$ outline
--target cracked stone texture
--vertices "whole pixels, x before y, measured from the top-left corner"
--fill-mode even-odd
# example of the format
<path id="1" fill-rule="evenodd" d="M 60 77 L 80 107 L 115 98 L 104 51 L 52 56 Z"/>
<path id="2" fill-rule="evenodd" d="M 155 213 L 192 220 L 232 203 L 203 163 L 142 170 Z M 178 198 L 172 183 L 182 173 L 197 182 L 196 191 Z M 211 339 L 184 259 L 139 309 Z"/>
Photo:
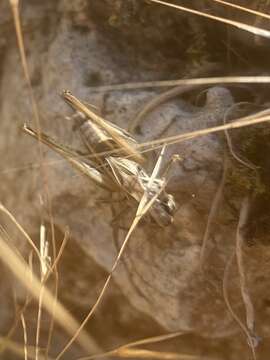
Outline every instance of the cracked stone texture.
<path id="1" fill-rule="evenodd" d="M 171 172 L 168 189 L 176 198 L 178 207 L 174 223 L 163 230 L 145 220 L 134 232 L 96 316 L 90 322 L 88 328 L 96 344 L 96 352 L 99 348 L 106 349 L 142 337 L 180 330 L 187 331 L 190 335 L 160 349 L 215 356 L 219 359 L 237 359 L 239 354 L 248 354 L 249 350 L 244 338 L 229 314 L 223 301 L 222 286 L 224 267 L 234 247 L 238 214 L 229 202 L 224 200 L 215 220 L 206 253 L 203 274 L 199 270 L 199 255 L 210 207 L 221 178 L 223 163 L 224 144 L 221 135 L 209 135 L 168 147 L 165 163 L 172 154 L 178 153 L 182 159 Z M 21 132 L 20 127 L 25 121 L 35 126 L 27 89 L 23 75 L 9 8 L 1 3 L 0 21 L 4 30 L 0 37 L 1 70 L 0 101 L 1 201 L 33 237 L 37 242 L 41 216 L 49 221 L 42 186 L 44 178 L 48 185 L 53 208 L 54 221 L 57 228 L 57 243 L 61 242 L 66 227 L 70 228 L 71 238 L 60 263 L 60 298 L 80 320 L 94 302 L 112 266 L 126 231 L 121 229 L 117 240 L 115 236 L 115 227 L 112 223 L 128 228 L 134 212 L 125 202 L 115 205 L 119 214 L 112 214 L 109 204 L 103 201 L 108 195 L 77 173 L 62 159 L 44 146 L 45 177 L 39 165 L 38 144 Z M 127 17 L 122 15 L 120 24 L 114 11 L 120 11 L 120 2 L 114 1 L 115 9 L 106 8 L 110 15 L 104 13 L 104 2 L 66 1 L 23 2 L 21 10 L 27 55 L 34 92 L 38 105 L 42 130 L 73 148 L 83 148 L 78 134 L 64 117 L 72 113 L 57 94 L 63 89 L 69 89 L 79 98 L 92 104 L 109 120 L 124 128 L 146 102 L 156 94 L 155 90 L 117 91 L 105 94 L 91 91 L 90 85 L 120 83 L 169 77 L 168 67 L 162 65 L 168 53 L 157 50 L 155 62 L 149 60 L 145 54 L 141 58 L 136 36 L 125 51 L 121 52 L 121 39 L 117 26 L 126 26 Z M 222 123 L 224 115 L 233 102 L 230 91 L 217 86 L 207 91 L 205 103 L 198 107 L 178 98 L 164 104 L 147 116 L 142 125 L 142 135 L 137 137 L 139 141 L 151 140 L 160 134 L 168 136 Z M 259 335 L 263 338 L 269 337 L 269 291 L 265 289 L 269 273 L 268 247 L 245 248 L 246 267 L 257 318 Z M 235 309 L 244 317 L 235 266 L 231 271 L 230 294 Z M 14 244 L 26 255 L 29 249 L 7 219 L 1 214 L 1 220 L 7 228 Z M 148 36 L 159 37 L 161 30 L 150 23 Z M 101 13 L 112 22 L 105 26 L 97 15 L 97 23 L 93 14 Z M 137 2 L 129 1 L 128 14 L 139 11 Z M 118 37 L 114 48 L 113 37 L 107 36 L 110 25 Z M 157 153 L 149 156 L 148 170 L 152 169 Z M 264 340 L 260 349 L 263 359 L 268 350 Z M 0 315 L 9 318 L 13 308 L 7 303 L 7 314 Z M 8 327 L 6 319 L 1 331 L 6 332 Z M 59 344 L 54 343 L 53 352 L 59 351 Z M 136 43 L 138 54 L 130 49 Z M 159 8 L 156 13 L 162 17 L 163 10 Z M 45 205 L 41 208 L 41 196 Z M 238 207 L 241 199 L 236 198 Z M 6 286 L 2 280 L 1 289 Z M 127 42 L 128 34 L 122 41 Z"/>

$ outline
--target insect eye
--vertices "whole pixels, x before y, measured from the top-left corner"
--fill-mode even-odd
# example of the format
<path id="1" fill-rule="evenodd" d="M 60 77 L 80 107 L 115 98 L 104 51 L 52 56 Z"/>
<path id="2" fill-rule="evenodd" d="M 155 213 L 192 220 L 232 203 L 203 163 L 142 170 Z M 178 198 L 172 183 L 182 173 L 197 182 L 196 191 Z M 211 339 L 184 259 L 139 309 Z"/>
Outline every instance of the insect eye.
<path id="1" fill-rule="evenodd" d="M 173 214 L 175 212 L 176 208 L 176 204 L 174 198 L 171 194 L 168 194 L 168 196 L 167 200 L 165 204 L 167 208 L 167 211 L 171 214 Z"/>
<path id="2" fill-rule="evenodd" d="M 69 90 L 64 89 L 62 92 L 63 97 L 65 95 L 71 94 Z"/>
<path id="3" fill-rule="evenodd" d="M 160 205 L 161 205 L 165 212 L 171 215 L 174 214 L 174 213 L 176 209 L 176 205 L 174 199 L 174 198 L 171 194 L 167 194 L 167 195 L 161 202 L 160 200 Z"/>

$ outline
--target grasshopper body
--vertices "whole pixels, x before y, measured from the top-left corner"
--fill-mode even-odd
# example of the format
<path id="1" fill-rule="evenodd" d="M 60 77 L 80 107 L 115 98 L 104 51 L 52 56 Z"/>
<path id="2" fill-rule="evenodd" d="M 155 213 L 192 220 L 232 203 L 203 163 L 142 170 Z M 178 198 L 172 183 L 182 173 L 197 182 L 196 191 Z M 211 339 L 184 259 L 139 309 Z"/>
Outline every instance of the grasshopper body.
<path id="1" fill-rule="evenodd" d="M 166 226 L 172 223 L 176 206 L 172 195 L 166 193 L 165 189 L 166 179 L 156 177 L 151 183 L 151 187 L 148 186 L 150 178 L 143 168 L 141 164 L 144 159 L 136 149 L 137 143 L 131 135 L 122 129 L 98 116 L 90 110 L 76 98 L 68 92 L 63 92 L 64 99 L 77 111 L 74 118 L 76 122 L 74 127 L 79 131 L 83 141 L 90 153 L 90 159 L 81 157 L 81 154 L 62 145 L 43 133 L 38 133 L 25 125 L 23 130 L 35 138 L 40 140 L 62 156 L 75 168 L 92 180 L 98 185 L 109 191 L 116 191 L 125 193 L 139 203 L 145 192 L 150 199 L 159 194 L 149 211 L 155 222 L 161 226 Z"/>

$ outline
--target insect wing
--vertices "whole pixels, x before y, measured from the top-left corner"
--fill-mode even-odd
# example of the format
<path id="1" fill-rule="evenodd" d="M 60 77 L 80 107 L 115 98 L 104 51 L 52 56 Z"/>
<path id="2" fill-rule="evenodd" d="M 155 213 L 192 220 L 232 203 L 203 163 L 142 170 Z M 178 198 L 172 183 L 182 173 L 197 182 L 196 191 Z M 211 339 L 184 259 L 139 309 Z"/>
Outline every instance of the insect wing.
<path id="1" fill-rule="evenodd" d="M 139 177 L 140 167 L 135 161 L 123 158 L 114 157 L 110 156 L 105 159 L 109 165 L 116 180 L 123 190 L 127 193 L 137 201 L 139 202 L 141 197 L 143 193 L 143 190 L 138 180 Z"/>
<path id="2" fill-rule="evenodd" d="M 86 161 L 81 159 L 81 155 L 75 152 L 69 148 L 61 144 L 60 144 L 50 137 L 42 132 L 38 133 L 26 125 L 24 125 L 23 130 L 28 134 L 36 139 L 41 141 L 45 144 L 63 157 L 76 169 L 96 183 L 99 186 L 107 190 L 111 191 L 115 191 L 119 190 L 111 180 L 111 179 L 106 176 L 103 172 L 98 170 L 95 163 L 91 163 L 90 161 Z"/>
<path id="3" fill-rule="evenodd" d="M 129 133 L 116 126 L 105 120 L 101 117 L 96 114 L 87 107 L 78 99 L 74 96 L 68 91 L 64 91 L 62 95 L 66 102 L 71 105 L 74 110 L 81 112 L 88 118 L 101 128 L 105 132 L 106 132 L 109 138 L 111 138 L 114 143 L 113 150 L 124 152 L 126 157 L 127 156 L 131 158 L 138 163 L 142 163 L 144 160 L 143 156 L 136 150 L 136 142 Z"/>

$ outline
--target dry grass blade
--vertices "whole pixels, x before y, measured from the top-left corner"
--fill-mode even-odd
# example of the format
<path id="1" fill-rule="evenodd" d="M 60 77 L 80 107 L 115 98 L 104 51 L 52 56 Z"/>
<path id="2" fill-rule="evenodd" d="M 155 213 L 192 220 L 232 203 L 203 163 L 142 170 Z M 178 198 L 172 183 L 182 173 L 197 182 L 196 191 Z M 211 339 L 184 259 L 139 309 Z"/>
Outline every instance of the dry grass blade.
<path id="1" fill-rule="evenodd" d="M 246 159 L 242 159 L 234 150 L 233 143 L 228 130 L 226 130 L 224 131 L 228 147 L 231 154 L 234 159 L 243 165 L 252 170 L 256 170 L 257 168 L 257 167 Z M 231 107 L 225 114 L 223 123 L 226 124 L 227 120 L 228 114 L 238 106 L 246 103 L 241 102 L 243 103 L 238 103 Z M 268 108 L 265 112 L 266 115 L 269 114 L 269 110 Z"/>
<path id="2" fill-rule="evenodd" d="M 237 248 L 238 245 L 236 245 L 236 249 L 234 250 L 227 263 L 225 268 L 223 280 L 223 294 L 225 303 L 232 317 L 236 322 L 239 326 L 245 335 L 248 341 L 248 343 L 251 349 L 253 360 L 257 360 L 254 344 L 254 339 L 253 334 L 251 334 L 249 330 L 238 316 L 233 309 L 229 299 L 228 290 L 230 270 L 236 255 L 236 251 L 240 252 Z M 237 237 L 242 226 L 246 219 L 247 211 L 247 203 L 245 198 L 242 203 L 242 206 L 240 211 L 239 222 L 237 228 L 237 232 L 236 237 Z M 240 239 L 236 239 L 237 243 Z"/>
<path id="3" fill-rule="evenodd" d="M 61 245 L 57 255 L 52 265 L 47 272 L 45 278 L 44 277 L 44 281 L 45 283 L 54 271 L 58 264 L 63 253 L 65 246 L 66 246 L 69 235 L 69 231 L 66 229 L 64 234 L 64 238 Z"/>
<path id="4" fill-rule="evenodd" d="M 215 216 L 216 216 L 218 209 L 222 196 L 225 183 L 228 165 L 228 160 L 226 156 L 224 157 L 223 166 L 223 171 L 222 176 L 215 195 L 213 199 L 208 217 L 207 222 L 206 228 L 204 234 L 201 248 L 200 253 L 200 257 L 199 261 L 200 265 L 200 270 L 203 271 L 203 264 L 206 253 L 206 248 L 208 241 L 212 224 Z"/>
<path id="5" fill-rule="evenodd" d="M 146 189 L 144 193 L 138 206 L 135 217 L 131 225 L 120 249 L 112 268 L 94 305 L 73 336 L 56 358 L 56 360 L 59 360 L 76 339 L 83 328 L 92 316 L 96 310 L 101 301 L 110 282 L 114 272 L 120 260 L 128 242 L 131 236 L 138 224 L 142 218 L 149 210 L 166 186 L 166 182 L 164 182 L 162 187 L 159 190 L 150 200 L 148 199 L 149 195 Z M 155 166 L 151 176 L 149 180 L 148 187 L 151 188 L 153 182 L 159 170 L 163 155 L 165 150 L 165 145 L 162 150 L 159 158 Z"/>
<path id="6" fill-rule="evenodd" d="M 46 196 L 48 203 L 48 209 L 51 231 L 51 239 L 53 251 L 53 256 L 55 261 L 56 256 L 56 247 L 54 225 L 53 217 L 52 212 L 52 204 L 48 184 L 48 180 L 45 165 L 44 159 L 44 155 L 42 151 L 40 139 L 40 117 L 38 107 L 35 96 L 32 86 L 29 71 L 26 55 L 21 23 L 19 11 L 19 0 L 9 0 L 10 5 L 12 10 L 14 22 L 20 55 L 23 70 L 26 81 L 28 88 L 34 120 L 35 120 L 39 142 L 39 156 L 43 182 L 42 183 L 43 191 Z M 55 280 L 56 284 L 55 287 L 57 290 L 58 275 L 57 262 L 55 262 Z M 57 292 L 56 290 L 55 296 L 57 296 Z"/>
<path id="7" fill-rule="evenodd" d="M 18 222 L 15 218 L 4 205 L 0 203 L 0 211 L 7 215 L 14 224 L 23 235 L 29 243 L 38 257 L 40 262 L 41 264 L 42 262 L 42 260 L 38 249 L 31 238 L 30 237 L 20 224 Z"/>
<path id="8" fill-rule="evenodd" d="M 183 331 L 179 331 L 177 332 L 171 333 L 163 335 L 157 336 L 152 337 L 139 340 L 126 344 L 104 353 L 81 357 L 76 360 L 89 360 L 97 358 L 101 358 L 116 355 L 124 349 L 130 349 L 137 346 L 146 345 L 157 343 L 169 340 L 177 337 L 182 336 L 187 334 L 187 332 Z"/>
<path id="9" fill-rule="evenodd" d="M 129 132 L 134 133 L 135 131 L 139 126 L 144 117 L 153 110 L 159 105 L 165 102 L 176 95 L 180 96 L 180 90 L 178 86 L 177 86 L 156 97 L 144 106 L 143 109 L 138 112 L 134 119 L 130 122 L 129 127 Z M 194 85 L 190 85 L 190 86 L 181 87 L 182 91 L 181 92 L 183 93 L 193 89 Z"/>
<path id="10" fill-rule="evenodd" d="M 24 42 L 20 17 L 19 10 L 19 0 L 9 0 L 12 11 L 14 22 L 16 34 L 21 61 L 24 74 L 28 88 L 30 97 L 33 114 L 34 120 L 35 120 L 38 131 L 40 131 L 40 120 L 38 108 L 31 83 L 31 80 L 27 61 Z M 43 163 L 44 157 L 40 146 L 39 151 L 40 161 L 42 166 L 41 167 L 43 170 Z M 46 194 L 49 195 L 48 191 L 46 187 L 44 181 L 44 189 Z"/>
<path id="11" fill-rule="evenodd" d="M 29 295 L 29 290 L 24 303 L 21 307 L 17 312 L 13 325 L 4 339 L 0 341 L 0 353 L 2 353 L 8 345 L 11 338 L 17 326 L 19 319 L 21 320 L 23 328 L 24 334 L 24 343 L 25 341 L 24 350 L 26 354 L 28 347 L 26 347 L 27 336 L 25 323 L 24 319 L 24 315 L 23 315 L 25 311 L 32 299 Z M 53 272 L 59 261 L 66 245 L 68 237 L 68 233 L 69 232 L 65 231 L 65 235 L 56 258 L 52 266 L 48 270 L 44 279 L 44 284 Z M 33 277 L 33 271 L 32 256 L 33 252 L 31 251 L 29 258 L 29 263 L 30 273 Z M 11 240 L 6 232 L 2 228 L 1 230 L 4 236 L 11 242 Z M 49 348 L 49 339 L 48 342 L 47 349 L 45 359 L 49 358 L 48 354 Z M 54 322 L 54 306 L 52 311 L 53 315 L 51 317 Z M 29 282 L 29 286 L 31 287 L 32 277 Z M 16 295 L 14 292 L 14 300 L 16 303 Z M 29 357 L 34 358 L 37 356 L 35 355 Z M 49 332 L 49 338 L 51 333 L 51 328 Z M 55 302 L 58 300 L 55 296 Z M 19 252 L 17 256 L 21 256 Z M 25 260 L 21 257 L 23 262 Z M 42 358 L 43 360 L 43 355 Z"/>
<path id="12" fill-rule="evenodd" d="M 164 360 L 162 359 L 169 360 L 198 360 L 202 359 L 201 356 L 195 356 L 186 354 L 182 354 L 169 352 L 164 352 L 154 351 L 143 349 L 136 349 L 124 348 L 113 354 L 121 358 L 125 358 L 146 359 L 157 359 Z"/>
<path id="13" fill-rule="evenodd" d="M 47 345 L 46 348 L 45 355 L 46 359 L 48 357 L 52 339 L 54 326 L 55 318 L 55 307 L 57 302 L 58 294 L 58 273 L 53 271 L 55 270 L 53 269 L 57 268 L 57 265 L 61 257 L 67 242 L 69 236 L 69 232 L 66 230 L 64 234 L 64 238 L 61 244 L 60 248 L 52 266 L 50 270 L 47 272 L 46 277 L 43 282 L 46 282 L 52 272 L 54 272 L 55 276 L 57 276 L 55 283 L 55 287 L 54 292 L 55 296 L 54 297 L 54 301 L 50 323 L 48 335 Z"/>
<path id="14" fill-rule="evenodd" d="M 39 299 L 40 292 L 42 284 L 40 282 L 30 269 L 10 247 L 3 239 L 0 235 L 0 257 L 2 261 L 10 270 L 14 275 L 29 292 L 35 299 Z M 54 316 L 56 321 L 68 334 L 73 334 L 79 326 L 78 323 L 72 316 L 63 306 L 58 300 L 54 306 L 55 298 L 45 286 L 44 291 L 44 307 L 48 312 L 50 314 Z M 82 332 L 79 337 L 78 341 L 83 348 L 87 351 L 91 351 L 90 346 L 90 339 L 86 333 Z M 55 313 L 51 312 L 55 305 Z"/>
<path id="15" fill-rule="evenodd" d="M 22 312 L 20 316 L 23 329 L 24 343 L 24 359 L 26 360 L 28 359 L 28 355 L 27 342 L 28 344 L 27 335 L 27 329 L 24 316 Z"/>
<path id="16" fill-rule="evenodd" d="M 13 297 L 15 308 L 15 317 L 13 323 L 8 332 L 3 339 L 3 336 L 0 341 L 0 354 L 4 353 L 5 350 L 14 333 L 17 328 L 19 321 L 21 321 L 23 327 L 24 337 L 24 342 L 27 336 L 25 323 L 24 319 L 24 315 L 23 315 L 29 303 L 29 292 L 27 292 L 24 303 L 18 309 L 16 297 L 16 292 L 13 287 Z M 29 258 L 29 265 L 32 270 L 32 264 L 32 253 L 31 251 Z M 3 237 L 9 241 L 10 241 L 9 235 L 3 232 Z M 20 253 L 17 254 L 20 256 Z M 23 259 L 22 257 L 22 261 L 24 261 Z"/>
<path id="17" fill-rule="evenodd" d="M 173 4 L 169 3 L 159 0 L 150 0 L 151 2 L 170 7 L 183 11 L 197 15 L 221 22 L 237 28 L 251 33 L 255 35 L 258 35 L 262 37 L 270 38 L 270 32 L 267 30 L 263 29 L 253 26 L 236 21 L 231 20 L 226 18 L 216 16 L 196 10 L 178 5 Z"/>
<path id="18" fill-rule="evenodd" d="M 27 61 L 23 36 L 21 23 L 19 11 L 19 0 L 9 0 L 12 11 L 14 22 L 20 57 L 24 74 L 28 88 L 30 97 L 33 114 L 37 129 L 40 131 L 40 120 L 38 108 L 35 98 L 31 82 L 28 65 Z M 39 149 L 40 160 L 43 164 L 43 155 L 40 147 Z"/>
<path id="19" fill-rule="evenodd" d="M 0 203 L 0 211 L 3 211 L 11 220 L 19 230 L 22 233 L 29 243 L 34 250 L 39 259 L 41 265 L 42 263 L 43 265 L 43 260 L 38 249 L 32 240 L 27 233 L 10 212 Z M 49 277 L 55 270 L 59 261 L 67 241 L 68 236 L 68 232 L 66 230 L 65 235 L 65 236 L 57 256 L 56 257 L 52 266 L 51 265 L 47 263 L 46 265 L 47 267 L 47 271 L 44 278 L 44 283 L 46 282 Z M 29 272 L 32 273 L 32 270 Z"/>
<path id="20" fill-rule="evenodd" d="M 133 90 L 145 88 L 149 88 L 172 87 L 176 86 L 199 85 L 206 85 L 229 84 L 239 83 L 248 84 L 270 84 L 270 76 L 225 76 L 227 77 L 221 76 L 223 77 L 209 77 L 189 79 L 164 80 L 158 81 L 135 82 L 133 83 L 125 83 L 113 85 L 107 85 L 94 87 L 90 87 L 92 91 L 112 91 Z"/>
<path id="21" fill-rule="evenodd" d="M 25 359 L 25 346 L 19 343 L 9 340 L 11 339 L 2 338 L 0 335 L 0 342 L 5 341 L 5 345 L 8 350 L 15 355 L 16 355 L 16 359 L 20 358 Z M 35 358 L 35 348 L 32 346 L 27 346 L 27 351 L 28 359 L 30 359 L 34 360 Z M 55 360 L 51 358 L 41 355 L 40 358 L 40 360 Z"/>
<path id="22" fill-rule="evenodd" d="M 49 244 L 46 239 L 46 229 L 44 225 L 42 224 L 40 228 L 40 252 L 41 258 L 42 260 L 40 264 L 41 282 L 41 287 L 38 302 L 38 315 L 37 319 L 36 336 L 36 353 L 35 360 L 39 360 L 39 346 L 40 332 L 41 324 L 42 308 L 43 298 L 45 286 L 45 280 L 47 275 L 49 271 L 50 259 L 48 255 L 48 250 Z"/>
<path id="23" fill-rule="evenodd" d="M 140 124 L 147 115 L 149 113 L 162 104 L 175 97 L 179 97 L 185 93 L 190 91 L 194 89 L 196 85 L 192 85 L 182 86 L 180 85 L 161 93 L 161 94 L 157 95 L 143 106 L 136 115 L 129 123 L 128 129 L 132 134 L 139 128 Z M 212 63 L 207 63 L 201 67 L 197 70 L 193 72 L 192 76 L 196 77 L 204 75 L 210 75 L 213 71 L 217 71 L 219 68 L 218 64 Z"/>
<path id="24" fill-rule="evenodd" d="M 129 343 L 123 346 L 121 346 L 121 348 L 126 347 L 132 347 L 151 344 L 162 342 L 165 341 L 181 336 L 185 335 L 189 332 L 185 331 L 178 331 L 172 333 L 156 336 L 139 340 Z"/>
<path id="25" fill-rule="evenodd" d="M 265 111 L 250 116 L 238 119 L 230 123 L 204 129 L 200 130 L 196 130 L 191 132 L 186 133 L 172 136 L 151 141 L 143 143 L 138 146 L 139 148 L 143 147 L 152 146 L 152 147 L 156 145 L 162 146 L 164 144 L 169 145 L 177 143 L 181 141 L 188 140 L 201 136 L 226 130 L 235 129 L 243 127 L 257 124 L 270 121 L 270 115 L 263 116 L 265 113 Z"/>
<path id="26" fill-rule="evenodd" d="M 44 292 L 45 287 L 43 283 L 42 284 L 42 288 L 41 286 L 38 302 L 38 313 L 36 330 L 36 334 L 35 351 L 35 360 L 39 360 L 39 350 L 40 352 L 39 345 L 40 336 L 41 324 L 42 308 Z"/>
<path id="27" fill-rule="evenodd" d="M 229 282 L 229 278 L 231 267 L 235 258 L 235 252 L 234 250 L 226 264 L 225 271 L 224 269 L 223 286 L 223 292 L 224 300 L 228 310 L 233 318 L 239 326 L 249 341 L 252 342 L 252 338 L 250 336 L 249 332 L 241 320 L 238 316 L 233 309 L 229 299 L 228 288 Z M 256 353 L 255 353 L 252 348 L 252 352 L 253 360 L 256 360 Z"/>
<path id="28" fill-rule="evenodd" d="M 258 11 L 242 6 L 225 1 L 221 0 L 211 0 L 213 1 L 221 4 L 227 6 L 243 11 L 248 13 L 253 14 L 259 17 L 270 19 L 270 15 L 267 14 L 262 12 Z"/>
<path id="29" fill-rule="evenodd" d="M 28 66 L 26 58 L 24 42 L 22 33 L 21 28 L 21 24 L 19 12 L 19 0 L 9 0 L 13 14 L 14 22 L 16 33 L 21 60 L 25 78 L 26 78 L 27 84 L 31 90 L 31 80 L 30 78 Z"/>
<path id="30" fill-rule="evenodd" d="M 248 340 L 253 352 L 255 352 L 254 348 L 258 340 L 257 336 L 255 334 L 255 321 L 254 308 L 250 297 L 246 279 L 245 272 L 243 254 L 242 248 L 244 240 L 244 237 L 242 233 L 243 229 L 247 222 L 249 212 L 250 204 L 250 200 L 247 196 L 243 201 L 237 230 L 236 239 L 236 258 L 238 267 L 240 282 L 240 286 L 242 298 L 245 306 L 246 314 L 246 325 L 248 330 L 250 334 L 251 342 L 249 338 Z"/>

